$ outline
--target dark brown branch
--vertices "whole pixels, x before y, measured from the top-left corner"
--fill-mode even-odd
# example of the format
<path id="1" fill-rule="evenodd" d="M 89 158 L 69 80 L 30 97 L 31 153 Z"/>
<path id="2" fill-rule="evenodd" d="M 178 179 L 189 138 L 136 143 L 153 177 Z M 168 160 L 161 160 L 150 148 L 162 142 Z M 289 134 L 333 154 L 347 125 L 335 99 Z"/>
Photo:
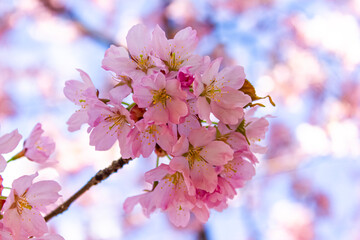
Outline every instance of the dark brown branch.
<path id="1" fill-rule="evenodd" d="M 104 169 L 97 172 L 95 176 L 90 179 L 86 185 L 85 185 L 73 195 L 66 201 L 50 213 L 49 214 L 45 216 L 45 221 L 49 221 L 52 218 L 62 213 L 67 210 L 74 201 L 87 191 L 93 186 L 96 185 L 110 176 L 112 173 L 117 172 L 117 170 L 122 168 L 127 163 L 132 160 L 131 158 L 127 159 L 123 159 L 121 158 L 117 160 L 112 162 L 112 164 L 108 167 Z"/>
<path id="2" fill-rule="evenodd" d="M 204 225 L 200 228 L 202 229 L 199 229 L 197 236 L 197 240 L 208 240 L 208 237 L 207 232 L 205 228 L 205 225 Z"/>

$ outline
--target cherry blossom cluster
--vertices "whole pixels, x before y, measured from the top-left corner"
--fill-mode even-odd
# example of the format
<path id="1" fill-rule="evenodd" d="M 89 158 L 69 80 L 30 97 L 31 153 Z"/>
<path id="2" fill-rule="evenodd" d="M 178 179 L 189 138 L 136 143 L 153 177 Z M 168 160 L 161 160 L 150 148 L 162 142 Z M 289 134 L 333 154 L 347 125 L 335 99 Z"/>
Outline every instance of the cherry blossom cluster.
<path id="1" fill-rule="evenodd" d="M 47 207 L 57 201 L 60 196 L 58 193 L 62 187 L 56 182 L 51 180 L 32 182 L 38 176 L 37 172 L 31 175 L 25 175 L 18 178 L 13 181 L 10 192 L 7 196 L 3 196 L 4 187 L 2 183 L 4 178 L 0 175 L 0 239 L 5 240 L 23 240 L 27 239 L 50 240 L 62 240 L 63 238 L 59 235 L 50 233 L 45 220 L 41 213 L 47 212 Z M 41 164 L 46 162 L 55 149 L 55 144 L 51 138 L 44 136 L 41 124 L 38 123 L 34 128 L 29 136 L 25 141 L 22 150 L 7 161 L 2 155 L 13 151 L 19 143 L 22 137 L 17 130 L 11 132 L 0 137 L 0 174 L 5 170 L 7 164 L 22 157 L 26 157 L 27 159 Z"/>
<path id="2" fill-rule="evenodd" d="M 220 211 L 227 207 L 227 201 L 236 195 L 236 189 L 244 186 L 245 182 L 251 179 L 255 173 L 255 165 L 258 161 L 254 153 L 262 153 L 265 149 L 256 143 L 265 137 L 268 126 L 268 122 L 265 117 L 258 118 L 254 116 L 258 103 L 252 103 L 260 98 L 255 94 L 255 90 L 245 76 L 243 67 L 237 66 L 221 68 L 221 58 L 212 60 L 207 56 L 203 57 L 194 53 L 198 41 L 195 30 L 189 27 L 177 32 L 173 39 L 167 39 L 164 31 L 158 26 L 151 32 L 143 25 L 136 25 L 130 29 L 126 38 L 128 48 L 112 46 L 106 51 L 102 64 L 103 69 L 112 72 L 116 81 L 113 88 L 101 98 L 90 78 L 85 72 L 79 70 L 82 81 L 73 80 L 67 81 L 64 90 L 66 97 L 81 108 L 70 117 L 67 123 L 70 131 L 78 130 L 85 123 L 89 124 L 90 144 L 97 150 L 109 150 L 117 140 L 123 158 L 149 157 L 153 152 L 167 160 L 159 166 L 145 173 L 145 180 L 152 185 L 151 189 L 140 195 L 128 198 L 124 204 L 125 211 L 130 212 L 138 202 L 142 207 L 144 214 L 148 216 L 157 209 L 164 211 L 174 225 L 183 227 L 187 225 L 192 214 L 203 223 L 209 219 L 209 209 L 213 208 Z"/>

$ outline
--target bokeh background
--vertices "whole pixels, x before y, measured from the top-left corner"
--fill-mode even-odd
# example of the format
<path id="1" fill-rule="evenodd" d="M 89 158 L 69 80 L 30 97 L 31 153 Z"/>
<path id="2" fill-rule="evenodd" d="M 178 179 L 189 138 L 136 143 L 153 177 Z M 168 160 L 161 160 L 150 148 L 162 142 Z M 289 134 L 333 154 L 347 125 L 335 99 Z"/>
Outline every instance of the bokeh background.
<path id="1" fill-rule="evenodd" d="M 273 108 L 267 100 L 262 101 L 267 106 L 260 110 L 260 114 L 271 114 L 269 131 L 263 144 L 268 146 L 267 154 L 261 156 L 256 175 L 229 204 L 229 208 L 220 213 L 212 210 L 210 220 L 204 226 L 193 220 L 187 229 L 177 229 L 171 225 L 164 214 L 157 212 L 148 220 L 138 207 L 129 215 L 123 214 L 122 205 L 126 197 L 138 194 L 144 189 L 143 173 L 155 166 L 155 157 L 134 160 L 104 182 L 90 190 L 66 212 L 50 221 L 51 228 L 68 240 L 163 239 L 292 240 L 360 240 L 360 90 L 360 0 L 175 0 L 171 1 L 147 0 L 0 0 L 0 136 L 17 128 L 25 139 L 38 121 L 42 123 L 47 135 L 55 139 L 57 147 L 50 163 L 43 167 L 23 159 L 11 163 L 3 174 L 4 186 L 11 186 L 12 179 L 39 170 L 39 179 L 56 179 L 62 186 L 63 202 L 99 170 L 120 156 L 117 146 L 106 152 L 97 152 L 90 146 L 85 127 L 74 133 L 67 132 L 66 121 L 77 108 L 63 96 L 63 88 L 66 80 L 80 78 L 76 68 L 84 69 L 90 75 L 100 92 L 110 88 L 114 82 L 111 75 L 100 67 L 105 50 L 112 44 L 125 45 L 126 32 L 136 23 L 143 23 L 152 29 L 157 23 L 166 31 L 169 38 L 182 28 L 190 26 L 197 30 L 200 40 L 197 53 L 224 58 L 224 65 L 244 65 L 247 77 L 255 86 L 259 96 L 271 95 L 277 106 Z"/>

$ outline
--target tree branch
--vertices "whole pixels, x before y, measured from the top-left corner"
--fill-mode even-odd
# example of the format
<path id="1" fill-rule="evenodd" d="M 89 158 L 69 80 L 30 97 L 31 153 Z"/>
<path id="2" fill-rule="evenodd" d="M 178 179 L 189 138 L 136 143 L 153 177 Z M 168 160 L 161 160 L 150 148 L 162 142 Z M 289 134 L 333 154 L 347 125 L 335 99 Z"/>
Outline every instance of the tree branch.
<path id="1" fill-rule="evenodd" d="M 201 230 L 200 228 L 197 234 L 197 240 L 208 240 L 208 236 L 207 232 L 205 228 L 205 225 L 202 225 Z"/>
<path id="2" fill-rule="evenodd" d="M 50 220 L 52 218 L 62 213 L 67 210 L 74 201 L 87 191 L 93 186 L 96 185 L 110 176 L 112 173 L 117 172 L 117 170 L 122 168 L 125 164 L 129 163 L 132 159 L 130 158 L 126 159 L 120 158 L 120 159 L 113 161 L 111 165 L 108 167 L 102 170 L 98 171 L 94 177 L 93 177 L 79 190 L 66 201 L 50 213 L 44 217 L 46 222 Z"/>

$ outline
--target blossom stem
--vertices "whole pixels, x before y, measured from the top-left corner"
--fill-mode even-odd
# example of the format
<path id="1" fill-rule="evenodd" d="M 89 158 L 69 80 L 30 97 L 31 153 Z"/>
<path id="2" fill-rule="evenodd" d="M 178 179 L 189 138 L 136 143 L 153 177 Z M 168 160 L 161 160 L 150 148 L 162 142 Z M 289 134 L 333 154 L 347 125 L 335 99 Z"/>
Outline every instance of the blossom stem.
<path id="1" fill-rule="evenodd" d="M 87 191 L 93 186 L 96 185 L 104 180 L 109 177 L 112 173 L 117 172 L 117 170 L 122 168 L 125 164 L 129 163 L 132 159 L 130 158 L 126 159 L 120 158 L 120 159 L 113 161 L 111 165 L 106 168 L 103 169 L 98 171 L 95 176 L 92 177 L 83 187 L 70 197 L 70 198 L 47 215 L 45 217 L 45 221 L 49 221 L 52 218 L 62 213 L 68 209 L 73 202 Z"/>
<path id="2" fill-rule="evenodd" d="M 156 165 L 157 168 L 159 165 L 159 156 L 157 156 Z"/>
<path id="3" fill-rule="evenodd" d="M 130 109 L 136 105 L 135 101 L 134 103 L 133 103 L 129 105 L 128 105 L 127 109 L 130 110 L 132 110 Z"/>
<path id="4" fill-rule="evenodd" d="M 7 161 L 7 163 L 8 163 L 15 160 L 20 158 L 24 156 L 25 156 L 25 149 L 24 149 L 18 153 L 12 157 L 12 158 Z"/>

